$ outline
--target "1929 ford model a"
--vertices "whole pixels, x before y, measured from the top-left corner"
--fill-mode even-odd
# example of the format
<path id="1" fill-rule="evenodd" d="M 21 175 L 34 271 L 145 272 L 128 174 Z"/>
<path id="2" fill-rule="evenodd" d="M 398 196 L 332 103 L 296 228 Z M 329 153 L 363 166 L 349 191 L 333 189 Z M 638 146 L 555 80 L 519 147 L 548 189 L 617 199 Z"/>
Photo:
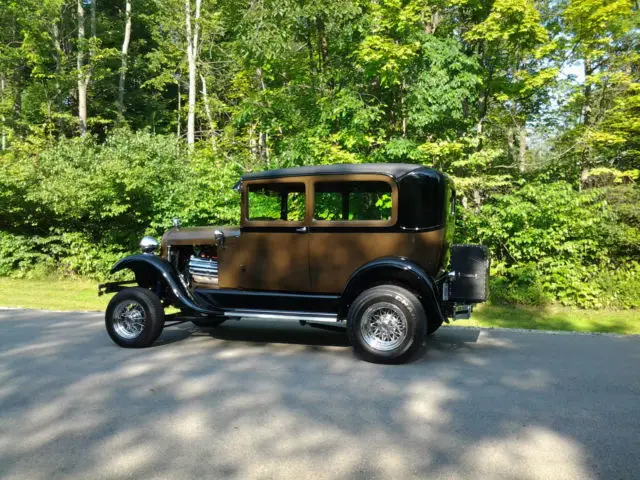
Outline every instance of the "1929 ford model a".
<path id="1" fill-rule="evenodd" d="M 212 227 L 182 228 L 177 224 L 162 237 L 161 245 L 148 236 L 140 243 L 143 253 L 124 258 L 113 267 L 112 273 L 129 268 L 135 275 L 135 282 L 110 282 L 100 286 L 100 292 L 118 292 L 109 303 L 106 313 L 106 327 L 113 341 L 124 347 L 149 347 L 159 336 L 167 319 L 163 309 L 171 305 L 181 310 L 172 319 L 193 321 L 196 325 L 216 326 L 229 319 L 271 319 L 327 328 L 346 328 L 356 354 L 366 360 L 386 363 L 407 361 L 422 345 L 426 335 L 435 332 L 449 318 L 468 318 L 473 305 L 487 299 L 489 258 L 482 246 L 451 245 L 454 227 L 455 193 L 451 180 L 444 174 L 417 164 L 365 164 L 291 168 L 244 175 L 235 187 L 241 192 L 241 227 Z"/>

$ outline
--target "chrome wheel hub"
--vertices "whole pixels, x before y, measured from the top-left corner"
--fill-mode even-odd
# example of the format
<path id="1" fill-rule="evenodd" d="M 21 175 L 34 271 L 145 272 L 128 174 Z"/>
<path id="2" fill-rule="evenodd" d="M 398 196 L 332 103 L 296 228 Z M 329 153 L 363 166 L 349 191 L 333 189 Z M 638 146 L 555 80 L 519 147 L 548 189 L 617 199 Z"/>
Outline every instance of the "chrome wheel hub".
<path id="1" fill-rule="evenodd" d="M 364 313 L 360 328 L 363 339 L 371 348 L 381 351 L 389 351 L 398 347 L 406 340 L 408 332 L 408 323 L 405 315 L 399 307 L 391 303 L 385 302 L 380 302 L 369 307 Z"/>
<path id="2" fill-rule="evenodd" d="M 137 338 L 143 332 L 146 317 L 144 309 L 141 304 L 133 300 L 129 300 L 118 305 L 114 312 L 113 328 L 118 335 L 123 338 L 129 340 Z"/>

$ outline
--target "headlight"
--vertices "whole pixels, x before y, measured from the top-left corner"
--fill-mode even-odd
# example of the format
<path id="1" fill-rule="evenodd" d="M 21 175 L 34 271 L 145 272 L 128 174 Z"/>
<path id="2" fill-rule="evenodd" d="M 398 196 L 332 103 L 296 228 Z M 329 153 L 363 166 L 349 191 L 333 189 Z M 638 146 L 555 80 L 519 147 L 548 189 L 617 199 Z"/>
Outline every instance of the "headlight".
<path id="1" fill-rule="evenodd" d="M 151 254 L 155 252 L 159 248 L 159 244 L 157 240 L 150 236 L 146 236 L 141 239 L 140 245 L 141 251 L 146 254 Z"/>

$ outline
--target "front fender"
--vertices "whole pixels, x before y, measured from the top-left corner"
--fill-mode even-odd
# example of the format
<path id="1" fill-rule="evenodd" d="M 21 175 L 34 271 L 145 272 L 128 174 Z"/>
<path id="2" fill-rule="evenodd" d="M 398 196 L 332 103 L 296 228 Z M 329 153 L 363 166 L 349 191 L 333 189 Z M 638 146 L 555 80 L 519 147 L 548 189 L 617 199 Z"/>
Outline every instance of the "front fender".
<path id="1" fill-rule="evenodd" d="M 111 269 L 111 274 L 127 269 L 131 270 L 135 273 L 137 284 L 145 288 L 152 287 L 159 281 L 168 289 L 174 298 L 176 305 L 182 309 L 204 314 L 211 315 L 222 314 L 221 310 L 203 306 L 196 302 L 181 282 L 178 273 L 172 264 L 158 256 L 149 254 L 134 254 L 118 261 Z"/>
<path id="2" fill-rule="evenodd" d="M 445 319 L 441 309 L 436 287 L 430 276 L 417 264 L 403 257 L 384 257 L 372 261 L 358 268 L 351 276 L 348 281 L 341 298 L 340 318 L 345 318 L 351 304 L 361 292 L 372 286 L 387 283 L 397 283 L 405 285 L 415 291 L 420 297 L 428 318 L 445 321 Z"/>

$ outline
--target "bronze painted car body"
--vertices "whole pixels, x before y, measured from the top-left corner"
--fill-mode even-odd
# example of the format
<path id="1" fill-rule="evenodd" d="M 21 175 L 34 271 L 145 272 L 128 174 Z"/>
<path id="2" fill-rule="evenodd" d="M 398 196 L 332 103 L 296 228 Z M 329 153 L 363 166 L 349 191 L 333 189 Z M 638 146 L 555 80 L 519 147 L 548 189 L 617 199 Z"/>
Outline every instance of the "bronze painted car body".
<path id="1" fill-rule="evenodd" d="M 205 227 L 183 228 L 177 224 L 162 237 L 160 255 L 153 255 L 153 241 L 144 254 L 127 257 L 114 266 L 113 272 L 129 268 L 134 272 L 139 287 L 152 291 L 159 299 L 180 309 L 182 314 L 202 324 L 208 319 L 217 324 L 229 318 L 266 318 L 296 321 L 315 326 L 347 328 L 354 304 L 366 297 L 365 292 L 381 291 L 377 310 L 363 310 L 362 315 L 370 315 L 370 346 L 364 326 L 361 333 L 366 349 L 371 348 L 375 362 L 377 349 L 391 348 L 395 337 L 407 336 L 414 327 L 410 322 L 425 322 L 424 331 L 431 334 L 449 317 L 469 316 L 472 304 L 486 300 L 489 262 L 486 250 L 478 246 L 452 246 L 455 212 L 455 189 L 449 177 L 433 169 L 414 164 L 365 164 L 302 167 L 247 174 L 236 185 L 241 200 L 241 219 L 238 227 Z M 118 282 L 101 285 L 101 291 L 118 291 L 125 287 Z"/>

